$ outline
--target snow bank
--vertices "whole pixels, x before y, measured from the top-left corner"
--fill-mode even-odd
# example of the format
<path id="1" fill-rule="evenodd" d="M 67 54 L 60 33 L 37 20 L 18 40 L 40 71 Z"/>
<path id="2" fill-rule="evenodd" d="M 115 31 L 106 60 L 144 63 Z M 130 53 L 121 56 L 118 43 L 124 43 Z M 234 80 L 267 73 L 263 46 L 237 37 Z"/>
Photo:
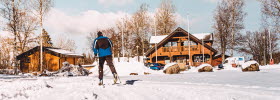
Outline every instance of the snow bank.
<path id="1" fill-rule="evenodd" d="M 154 74 L 159 74 L 163 72 L 161 71 L 155 71 L 148 68 L 144 66 L 144 64 L 140 62 L 138 62 L 134 60 L 130 61 L 131 62 L 127 62 L 121 61 L 123 62 L 118 62 L 116 59 L 114 62 L 114 65 L 119 76 L 127 76 L 131 74 L 129 73 L 137 73 L 139 75 L 144 75 L 144 72 Z M 109 67 L 105 62 L 104 67 L 103 71 L 104 75 L 105 76 L 112 76 L 112 75 L 111 71 Z M 93 63 L 97 65 L 97 66 L 91 69 L 90 68 L 90 72 L 92 72 L 94 76 L 98 76 L 99 75 L 98 72 L 98 67 L 97 62 Z"/>
<path id="2" fill-rule="evenodd" d="M 260 66 L 260 69 L 280 69 L 280 64 L 274 64 L 276 65 L 272 65 Z"/>
<path id="3" fill-rule="evenodd" d="M 253 64 L 258 64 L 259 66 L 258 62 L 254 61 L 249 61 L 245 62 L 243 65 L 242 63 L 242 67 L 241 65 L 242 69 L 244 69 L 248 67 Z"/>

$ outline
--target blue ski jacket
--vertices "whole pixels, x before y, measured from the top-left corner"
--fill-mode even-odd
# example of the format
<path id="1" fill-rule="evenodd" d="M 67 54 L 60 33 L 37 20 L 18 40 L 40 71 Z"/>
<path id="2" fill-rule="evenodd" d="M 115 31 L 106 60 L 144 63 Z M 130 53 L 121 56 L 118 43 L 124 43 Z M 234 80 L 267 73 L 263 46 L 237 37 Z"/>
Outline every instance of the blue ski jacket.
<path id="1" fill-rule="evenodd" d="M 113 47 L 113 43 L 112 42 L 108 37 L 100 36 L 94 40 L 93 44 L 92 49 L 95 55 L 99 54 L 98 55 L 99 57 L 103 57 L 105 56 L 112 55 L 112 53 L 111 48 Z"/>

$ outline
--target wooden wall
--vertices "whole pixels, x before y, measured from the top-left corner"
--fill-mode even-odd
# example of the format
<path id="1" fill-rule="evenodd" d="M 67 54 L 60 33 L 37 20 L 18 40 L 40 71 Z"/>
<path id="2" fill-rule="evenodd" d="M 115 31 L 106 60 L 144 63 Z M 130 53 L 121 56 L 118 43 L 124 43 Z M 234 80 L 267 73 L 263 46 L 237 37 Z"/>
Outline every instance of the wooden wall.
<path id="1" fill-rule="evenodd" d="M 60 58 L 56 56 L 49 54 L 45 54 L 44 58 L 45 56 L 44 62 L 45 60 L 45 64 L 43 65 L 45 65 L 47 70 L 51 71 L 55 71 L 59 70 L 59 60 Z"/>
<path id="2" fill-rule="evenodd" d="M 61 58 L 48 53 L 45 53 L 44 51 L 43 56 L 44 54 L 43 69 L 46 69 L 50 71 L 56 71 L 60 69 L 63 65 L 61 64 L 65 61 L 67 61 L 71 64 L 75 64 L 73 65 L 77 64 L 77 62 L 78 58 L 72 57 L 63 57 Z M 27 57 L 23 58 L 20 59 L 21 63 L 20 61 L 20 68 L 22 72 L 27 73 L 32 72 L 36 72 L 40 71 L 40 53 L 38 52 L 36 52 Z M 29 59 L 29 62 L 24 60 Z"/>

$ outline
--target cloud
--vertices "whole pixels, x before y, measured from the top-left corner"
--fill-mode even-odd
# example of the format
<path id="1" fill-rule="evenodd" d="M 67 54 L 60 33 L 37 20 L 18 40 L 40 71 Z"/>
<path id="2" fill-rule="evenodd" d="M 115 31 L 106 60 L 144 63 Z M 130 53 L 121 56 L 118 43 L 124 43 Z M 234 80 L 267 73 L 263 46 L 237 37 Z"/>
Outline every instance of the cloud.
<path id="1" fill-rule="evenodd" d="M 121 6 L 132 3 L 134 0 L 98 0 L 98 4 L 99 3 L 106 6 L 113 6 L 111 5 Z"/>
<path id="2" fill-rule="evenodd" d="M 102 13 L 95 10 L 89 10 L 81 13 L 77 15 L 71 15 L 57 9 L 52 8 L 48 17 L 48 19 L 46 19 L 45 26 L 46 27 L 50 30 L 61 33 L 69 33 L 74 35 L 81 34 L 87 34 L 91 32 L 96 32 L 97 29 L 104 29 L 112 27 L 114 27 L 117 21 L 118 20 L 122 18 L 127 14 L 123 12 L 119 12 L 113 13 L 115 12 Z"/>
<path id="3" fill-rule="evenodd" d="M 61 35 L 67 35 L 68 37 L 76 42 L 78 49 L 77 47 L 79 53 L 83 52 L 86 47 L 87 49 L 87 43 L 86 36 L 91 32 L 95 32 L 99 30 L 110 28 L 116 26 L 116 22 L 122 18 L 127 15 L 130 16 L 127 13 L 119 11 L 120 12 L 110 12 L 102 13 L 98 11 L 94 10 L 90 10 L 79 13 L 81 14 L 76 15 L 72 15 L 58 9 L 52 8 L 49 13 L 49 15 L 45 21 L 44 26 L 50 35 L 53 41 L 57 39 L 55 38 Z"/>
<path id="4" fill-rule="evenodd" d="M 81 14 L 75 15 L 69 14 L 65 12 L 58 9 L 52 8 L 47 18 L 44 23 L 44 26 L 49 33 L 52 39 L 52 40 L 56 40 L 57 37 L 61 35 L 65 35 L 76 42 L 78 50 L 77 51 L 81 53 L 85 51 L 83 50 L 88 47 L 86 37 L 90 32 L 95 32 L 99 30 L 110 28 L 112 27 L 115 28 L 116 26 L 117 21 L 124 17 L 125 16 L 132 16 L 129 14 L 124 12 L 118 11 L 120 12 L 105 12 L 105 13 L 94 10 L 89 10 L 79 13 Z M 176 21 L 180 24 L 178 25 L 186 30 L 187 21 L 185 18 L 178 13 L 175 14 L 176 17 Z M 148 12 L 149 16 L 153 17 L 154 16 L 154 12 Z M 190 24 L 195 23 L 195 21 L 191 19 Z"/>
<path id="5" fill-rule="evenodd" d="M 204 0 L 204 1 L 213 3 L 217 3 L 218 1 L 222 1 L 220 0 Z"/>

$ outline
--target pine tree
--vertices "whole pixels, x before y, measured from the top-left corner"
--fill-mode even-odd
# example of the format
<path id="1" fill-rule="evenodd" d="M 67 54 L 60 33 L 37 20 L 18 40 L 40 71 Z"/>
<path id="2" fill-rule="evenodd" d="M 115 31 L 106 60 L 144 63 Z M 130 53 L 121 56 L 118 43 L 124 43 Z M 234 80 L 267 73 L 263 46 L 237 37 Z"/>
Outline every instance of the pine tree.
<path id="1" fill-rule="evenodd" d="M 43 41 L 43 47 L 53 47 L 53 44 L 52 44 L 50 36 L 49 36 L 47 31 L 44 29 L 43 30 L 43 37 L 42 35 Z"/>

